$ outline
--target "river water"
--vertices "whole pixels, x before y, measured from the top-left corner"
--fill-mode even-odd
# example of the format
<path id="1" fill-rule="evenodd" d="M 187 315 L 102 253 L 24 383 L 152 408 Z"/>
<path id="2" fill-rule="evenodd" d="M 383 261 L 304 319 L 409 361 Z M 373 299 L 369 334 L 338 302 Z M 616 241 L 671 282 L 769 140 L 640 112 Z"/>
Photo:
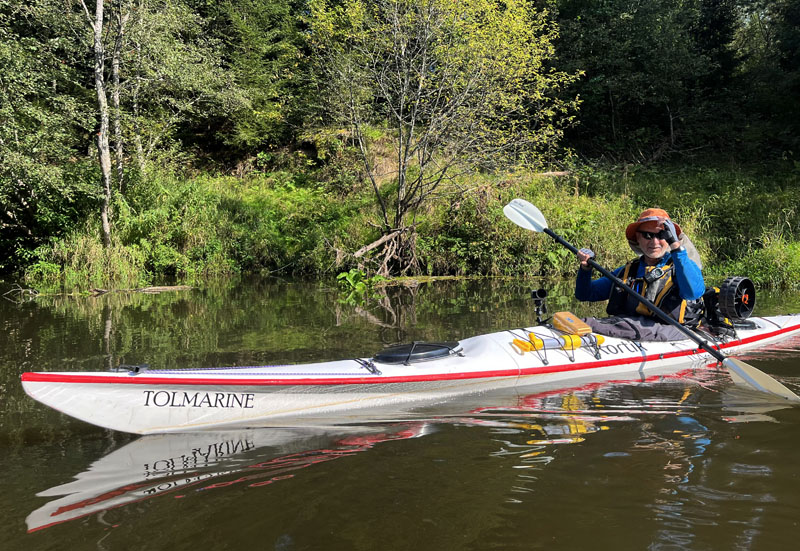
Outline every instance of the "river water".
<path id="1" fill-rule="evenodd" d="M 326 428 L 296 428 L 139 437 L 93 427 L 32 402 L 21 389 L 18 376 L 25 371 L 103 370 L 123 363 L 170 367 L 295 363 L 368 356 L 387 345 L 415 340 L 450 340 L 532 324 L 531 281 L 450 281 L 391 288 L 374 300 L 349 302 L 333 283 L 246 280 L 186 291 L 151 294 L 117 292 L 97 297 L 47 296 L 16 302 L 0 299 L 0 481 L 1 542 L 3 550 L 102 549 L 416 550 L 645 549 L 791 549 L 800 537 L 800 408 L 779 408 L 733 386 L 728 376 L 712 369 L 696 369 L 643 381 L 587 381 L 581 385 L 490 394 L 427 406 L 400 421 L 369 421 Z M 797 391 L 800 387 L 800 341 L 794 339 L 745 359 Z M 760 295 L 756 314 L 800 312 L 800 294 Z M 570 284 L 550 285 L 549 308 L 584 315 L 598 312 L 571 300 Z"/>

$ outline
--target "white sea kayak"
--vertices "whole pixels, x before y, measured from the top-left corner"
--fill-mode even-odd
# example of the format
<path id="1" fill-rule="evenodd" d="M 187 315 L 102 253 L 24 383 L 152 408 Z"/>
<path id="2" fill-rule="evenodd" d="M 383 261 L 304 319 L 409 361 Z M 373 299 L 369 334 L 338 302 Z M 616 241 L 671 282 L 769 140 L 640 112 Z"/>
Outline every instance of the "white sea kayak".
<path id="1" fill-rule="evenodd" d="M 309 364 L 161 370 L 133 368 L 111 372 L 27 372 L 21 376 L 23 387 L 31 397 L 72 417 L 109 429 L 145 434 L 240 428 L 329 425 L 374 412 L 396 413 L 466 395 L 506 388 L 530 388 L 584 378 L 613 379 L 626 374 L 644 374 L 716 362 L 691 339 L 669 342 L 641 342 L 607 337 L 567 335 L 551 327 L 537 326 L 493 333 L 441 345 L 421 343 L 389 349 L 370 357 Z M 749 318 L 749 328 L 738 328 L 734 337 L 708 341 L 727 355 L 768 345 L 800 332 L 800 315 L 791 315 Z"/>

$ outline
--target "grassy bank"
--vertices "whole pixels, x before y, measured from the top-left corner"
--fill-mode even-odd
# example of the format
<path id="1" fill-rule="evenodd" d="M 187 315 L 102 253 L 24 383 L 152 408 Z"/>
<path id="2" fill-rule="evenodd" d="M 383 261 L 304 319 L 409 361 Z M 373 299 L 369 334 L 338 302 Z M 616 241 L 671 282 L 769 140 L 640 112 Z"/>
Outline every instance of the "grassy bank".
<path id="1" fill-rule="evenodd" d="M 523 172 L 501 175 L 479 175 L 466 178 L 417 214 L 417 243 L 422 275 L 481 275 L 570 277 L 576 265 L 568 252 L 547 238 L 520 230 L 503 217 L 502 206 L 514 197 L 524 197 L 540 207 L 552 228 L 577 245 L 592 247 L 604 265 L 619 266 L 632 255 L 622 237 L 622 230 L 646 206 L 660 206 L 668 210 L 697 245 L 711 280 L 728 275 L 747 275 L 762 285 L 796 287 L 800 282 L 800 203 L 800 171 L 787 169 L 775 175 L 759 169 L 688 168 L 622 169 L 583 166 L 563 177 L 538 176 Z M 368 256 L 356 259 L 352 253 L 379 237 L 374 196 L 368 187 L 339 180 L 333 183 L 298 172 L 276 172 L 243 177 L 201 175 L 190 178 L 160 175 L 138 183 L 114 207 L 114 243 L 106 250 L 99 240 L 99 222 L 92 219 L 36 250 L 24 274 L 25 285 L 40 288 L 126 288 L 167 281 L 192 283 L 213 276 L 238 273 L 320 276 L 359 267 L 369 274 L 372 265 Z M 382 188 L 389 196 L 391 183 Z"/>

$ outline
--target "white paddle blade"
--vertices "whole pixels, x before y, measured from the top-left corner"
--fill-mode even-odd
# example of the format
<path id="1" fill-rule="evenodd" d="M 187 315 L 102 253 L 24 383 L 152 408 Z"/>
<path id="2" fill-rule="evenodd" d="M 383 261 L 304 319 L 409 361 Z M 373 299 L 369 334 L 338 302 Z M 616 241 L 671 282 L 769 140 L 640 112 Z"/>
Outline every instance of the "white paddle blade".
<path id="1" fill-rule="evenodd" d="M 778 381 L 754 367 L 738 359 L 729 357 L 724 360 L 723 364 L 728 370 L 734 383 L 742 384 L 761 391 L 771 393 L 796 403 L 800 403 L 800 397 Z"/>
<path id="2" fill-rule="evenodd" d="M 532 231 L 540 232 L 548 227 L 545 217 L 538 208 L 529 202 L 520 198 L 516 198 L 506 205 L 503 210 L 506 217 L 519 226 Z"/>

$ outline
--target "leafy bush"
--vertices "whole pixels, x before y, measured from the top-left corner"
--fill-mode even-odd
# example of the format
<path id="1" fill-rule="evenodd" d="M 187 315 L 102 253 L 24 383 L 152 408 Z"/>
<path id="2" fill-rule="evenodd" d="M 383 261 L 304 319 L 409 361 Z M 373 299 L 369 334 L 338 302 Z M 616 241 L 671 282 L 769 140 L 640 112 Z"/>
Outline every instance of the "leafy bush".
<path id="1" fill-rule="evenodd" d="M 759 241 L 751 245 L 750 250 L 740 258 L 717 266 L 713 270 L 713 274 L 719 279 L 729 275 L 742 275 L 750 278 L 755 284 L 766 287 L 789 287 L 796 288 L 800 287 L 800 242 L 788 242 L 782 235 L 768 232 L 763 235 Z"/>
<path id="2" fill-rule="evenodd" d="M 352 305 L 365 303 L 368 298 L 379 298 L 375 291 L 375 286 L 387 280 L 383 276 L 375 275 L 368 277 L 362 270 L 356 269 L 352 269 L 347 272 L 339 273 L 337 277 L 343 296 L 339 300 L 343 303 Z"/>
<path id="3" fill-rule="evenodd" d="M 765 285 L 797 285 L 798 206 L 792 173 L 771 177 L 768 184 L 756 173 L 714 169 L 673 171 L 634 168 L 624 172 L 585 166 L 565 177 L 539 177 L 522 172 L 503 175 L 474 175 L 457 183 L 452 192 L 417 212 L 417 253 L 422 272 L 431 275 L 471 275 L 573 278 L 577 262 L 567 250 L 544 235 L 520 229 L 504 217 L 502 207 L 514 197 L 523 197 L 540 207 L 552 229 L 576 246 L 593 248 L 601 265 L 615 269 L 633 256 L 622 233 L 645 207 L 658 206 L 668 210 L 693 240 L 702 257 L 709 278 L 743 274 Z M 113 246 L 106 251 L 99 240 L 98 222 L 91 219 L 32 251 L 25 281 L 36 286 L 96 287 L 129 286 L 176 280 L 190 282 L 232 273 L 331 274 L 354 269 L 366 272 L 370 263 L 351 254 L 381 236 L 371 189 L 355 190 L 346 195 L 315 180 L 319 172 L 302 174 L 281 170 L 242 178 L 204 175 L 183 178 L 164 173 L 129 181 L 127 194 L 114 204 Z M 392 190 L 390 181 L 381 190 Z"/>
<path id="4" fill-rule="evenodd" d="M 34 285 L 49 287 L 62 284 L 68 287 L 127 285 L 168 280 L 195 281 L 206 277 L 240 272 L 329 273 L 337 269 L 334 259 L 336 245 L 353 247 L 364 233 L 355 229 L 354 219 L 363 205 L 361 201 L 343 202 L 335 200 L 319 185 L 309 185 L 307 177 L 284 172 L 244 178 L 202 176 L 184 179 L 163 173 L 132 185 L 126 197 L 117 201 L 114 210 L 113 246 L 107 251 L 103 251 L 96 222 L 89 222 L 81 229 L 36 250 L 34 261 L 26 274 L 26 281 Z"/>
<path id="5" fill-rule="evenodd" d="M 83 230 L 72 232 L 62 239 L 41 247 L 34 251 L 34 255 L 38 260 L 29 267 L 25 274 L 25 283 L 44 288 L 84 289 L 116 287 L 121 288 L 130 288 L 140 286 L 148 282 L 148 275 L 145 269 L 145 256 L 139 247 L 126 247 L 115 238 L 111 247 L 105 248 L 101 242 L 99 228 L 91 224 Z"/>

